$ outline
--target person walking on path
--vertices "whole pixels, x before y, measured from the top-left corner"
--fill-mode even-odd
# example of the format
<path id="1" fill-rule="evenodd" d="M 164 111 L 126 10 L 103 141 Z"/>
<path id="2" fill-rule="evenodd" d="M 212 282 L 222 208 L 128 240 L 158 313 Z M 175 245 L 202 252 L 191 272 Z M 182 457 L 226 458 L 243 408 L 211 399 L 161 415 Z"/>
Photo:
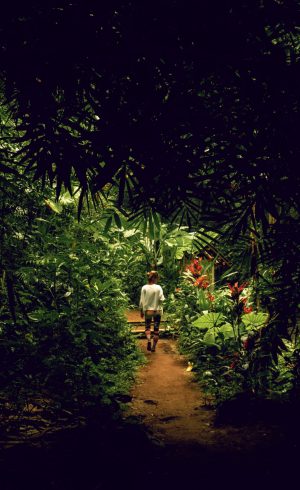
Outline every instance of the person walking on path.
<path id="1" fill-rule="evenodd" d="M 158 280 L 158 275 L 157 271 L 151 271 L 147 273 L 148 279 L 148 284 L 144 285 L 141 290 L 140 303 L 141 318 L 145 318 L 145 332 L 147 340 L 147 350 L 149 351 L 156 352 L 155 351 L 159 336 L 159 327 L 163 310 L 162 304 L 165 298 L 161 286 L 157 284 Z M 154 328 L 153 343 L 151 347 L 151 323 L 152 319 L 154 323 Z"/>

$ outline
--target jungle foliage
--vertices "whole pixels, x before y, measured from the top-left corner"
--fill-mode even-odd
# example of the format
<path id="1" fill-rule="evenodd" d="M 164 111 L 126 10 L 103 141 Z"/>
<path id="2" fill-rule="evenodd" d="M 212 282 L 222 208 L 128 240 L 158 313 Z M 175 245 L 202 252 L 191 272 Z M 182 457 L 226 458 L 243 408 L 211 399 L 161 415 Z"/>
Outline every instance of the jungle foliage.
<path id="1" fill-rule="evenodd" d="M 77 413 L 95 406 L 113 405 L 116 410 L 116 403 L 129 391 L 135 368 L 141 360 L 123 314 L 128 304 L 128 297 L 124 291 L 122 278 L 119 273 L 124 256 L 120 256 L 113 241 L 99 234 L 98 220 L 84 212 L 79 223 L 76 218 L 77 201 L 68 194 L 63 195 L 58 203 L 54 201 L 50 190 L 46 194 L 24 176 L 16 178 L 7 177 L 1 184 L 1 301 L 0 318 L 1 322 L 0 341 L 1 361 L 0 394 L 2 422 L 6 420 L 6 413 L 20 413 L 30 405 L 44 406 L 53 411 L 64 409 Z"/>
<path id="2" fill-rule="evenodd" d="M 292 401 L 299 399 L 299 362 L 300 342 L 298 329 L 290 332 L 289 340 L 282 338 L 276 327 L 276 318 L 263 302 L 266 291 L 259 290 L 261 303 L 257 304 L 256 287 L 255 281 L 240 283 L 232 281 L 232 273 L 224 274 L 222 282 L 213 284 L 211 280 L 211 264 L 195 258 L 182 275 L 178 287 L 170 299 L 169 307 L 172 312 L 169 319 L 173 324 L 178 335 L 181 349 L 190 359 L 190 367 L 195 370 L 210 403 L 218 405 L 229 399 L 234 399 L 242 394 L 252 398 Z"/>
<path id="3" fill-rule="evenodd" d="M 253 309 L 267 314 L 270 320 L 254 347 L 268 363 L 263 383 L 259 367 L 256 380 L 237 382 L 234 389 L 269 390 L 287 342 L 293 342 L 299 314 L 300 248 L 299 207 L 299 79 L 300 73 L 299 6 L 297 0 L 234 0 L 204 2 L 172 0 L 148 2 L 120 0 L 105 2 L 75 0 L 71 2 L 27 2 L 17 7 L 12 0 L 0 19 L 2 92 L 1 155 L 1 253 L 3 309 L 3 358 L 7 359 L 2 389 L 10 391 L 4 379 L 11 379 L 14 392 L 22 395 L 22 382 L 28 388 L 38 382 L 46 390 L 59 385 L 66 399 L 95 396 L 103 400 L 119 390 L 119 365 L 135 358 L 134 348 L 127 335 L 122 312 L 127 300 L 137 303 L 137 290 L 148 266 L 158 267 L 169 297 L 189 255 L 204 251 L 223 265 L 215 280 L 231 273 L 232 284 L 250 279 Z M 218 353 L 229 322 L 225 313 L 222 334 L 192 326 L 202 350 L 205 335 L 218 342 L 208 348 Z M 202 316 L 208 299 L 194 287 L 185 285 L 188 308 Z M 299 379 L 299 356 L 292 354 L 294 393 Z M 85 214 L 90 204 L 98 206 L 99 216 Z M 32 178 L 44 186 L 45 197 L 31 182 Z M 221 292 L 217 309 L 228 308 Z M 75 206 L 82 221 L 74 224 Z M 240 336 L 236 351 L 244 354 Z M 185 326 L 186 318 L 172 305 Z M 241 320 L 241 328 L 247 331 L 247 321 Z M 48 183 L 55 187 L 56 202 Z M 78 350 L 80 334 L 84 347 Z M 54 352 L 60 360 L 56 367 Z M 102 347 L 96 354 L 94 345 Z"/>
<path id="4" fill-rule="evenodd" d="M 116 206 L 131 217 L 150 219 L 151 210 L 195 231 L 201 227 L 222 235 L 219 239 L 227 241 L 229 249 L 237 247 L 246 259 L 250 257 L 251 276 L 260 274 L 259 264 L 273 263 L 277 276 L 273 290 L 274 308 L 279 308 L 278 329 L 287 332 L 287 315 L 293 315 L 299 303 L 297 289 L 293 285 L 299 281 L 299 161 L 299 10 L 297 0 L 271 0 L 208 2 L 169 0 L 143 5 L 138 1 L 89 2 L 78 0 L 72 3 L 30 2 L 16 8 L 12 0 L 1 20 L 2 51 L 0 55 L 4 100 L 16 124 L 16 133 L 3 136 L 18 147 L 12 158 L 43 182 L 55 182 L 57 196 L 65 185 L 72 194 L 72 176 L 74 172 L 82 190 L 77 209 L 82 209 L 84 195 L 99 203 L 105 186 L 114 186 L 117 191 Z M 1 170 L 8 172 L 12 155 L 8 149 L 2 150 Z M 242 234 L 244 243 L 238 239 Z"/>
<path id="5" fill-rule="evenodd" d="M 45 407 L 53 413 L 68 409 L 71 413 L 83 413 L 92 407 L 110 406 L 114 411 L 127 395 L 133 379 L 135 368 L 142 360 L 125 318 L 125 308 L 138 305 L 141 286 L 146 282 L 146 271 L 153 267 L 159 268 L 162 283 L 167 294 L 174 290 L 177 281 L 180 265 L 185 253 L 191 254 L 195 249 L 194 234 L 162 222 L 157 214 L 149 222 L 129 221 L 114 207 L 114 198 L 107 196 L 102 210 L 84 209 L 79 222 L 77 218 L 79 191 L 72 196 L 66 191 L 57 201 L 51 188 L 43 190 L 26 175 L 17 173 L 12 162 L 11 171 L 2 176 L 0 184 L 1 200 L 1 278 L 0 341 L 1 359 L 0 396 L 3 423 L 7 413 L 21 414 L 29 406 Z M 14 129 L 6 126 L 8 132 Z"/>
<path id="6" fill-rule="evenodd" d="M 174 215 L 177 211 L 192 223 L 197 222 L 200 215 L 210 220 L 231 221 L 242 230 L 256 202 L 256 217 L 263 222 L 266 211 L 278 218 L 277 205 L 289 195 L 289 202 L 298 203 L 298 176 L 291 171 L 298 160 L 299 96 L 299 37 L 297 28 L 299 17 L 297 2 L 269 0 L 209 2 L 170 0 L 143 5 L 136 1 L 90 2 L 78 0 L 72 3 L 47 2 L 37 6 L 35 2 L 28 2 L 16 9 L 12 0 L 1 20 L 2 45 L 1 60 L 5 96 L 18 125 L 19 161 L 34 171 L 37 178 L 55 180 L 58 195 L 64 184 L 70 191 L 73 168 L 84 192 L 100 190 L 109 182 L 117 182 L 119 191 L 118 202 L 120 206 L 127 199 L 136 212 L 149 204 L 162 214 Z"/>

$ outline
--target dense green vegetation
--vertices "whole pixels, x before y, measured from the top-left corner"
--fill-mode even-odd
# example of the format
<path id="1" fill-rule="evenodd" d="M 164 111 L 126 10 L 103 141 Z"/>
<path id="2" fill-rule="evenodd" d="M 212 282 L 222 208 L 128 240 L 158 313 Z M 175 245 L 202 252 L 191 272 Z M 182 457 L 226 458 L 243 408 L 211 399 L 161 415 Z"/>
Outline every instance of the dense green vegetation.
<path id="1" fill-rule="evenodd" d="M 78 410 L 97 403 L 107 404 L 128 391 L 134 368 L 139 359 L 134 341 L 130 335 L 124 314 L 128 299 L 124 291 L 122 268 L 123 260 L 114 242 L 100 235 L 96 218 L 85 214 L 79 224 L 76 219 L 76 201 L 65 194 L 57 204 L 22 177 L 18 179 L 8 180 L 1 188 L 2 206 L 1 265 L 1 409 L 9 403 L 12 407 L 22 409 L 26 404 L 36 402 Z"/>
<path id="2" fill-rule="evenodd" d="M 41 406 L 54 413 L 67 409 L 72 414 L 86 413 L 95 406 L 110 406 L 114 412 L 129 391 L 137 365 L 143 360 L 137 349 L 125 317 L 125 308 L 138 306 L 141 285 L 146 281 L 146 271 L 154 267 L 160 267 L 162 283 L 168 296 L 176 285 L 181 261 L 186 253 L 191 254 L 194 247 L 194 234 L 163 223 L 158 215 L 152 215 L 148 223 L 128 222 L 115 207 L 113 196 L 102 196 L 104 207 L 82 211 L 80 221 L 77 220 L 78 199 L 76 189 L 73 197 L 67 192 L 56 202 L 52 189 L 42 190 L 25 175 L 17 173 L 13 164 L 10 173 L 2 176 L 1 185 L 1 344 L 1 373 L 0 394 L 2 421 L 6 425 L 6 413 L 19 415 L 29 406 Z"/>
<path id="3" fill-rule="evenodd" d="M 199 17 L 195 1 L 150 2 L 146 8 L 136 1 L 90 2 L 79 0 L 67 4 L 27 2 L 18 10 L 11 1 L 1 19 L 1 160 L 0 165 L 1 223 L 0 234 L 1 354 L 0 396 L 3 416 L 10 409 L 18 412 L 34 401 L 79 411 L 98 404 L 116 406 L 128 390 L 139 356 L 124 317 L 125 308 L 136 305 L 147 268 L 158 268 L 166 296 L 170 324 L 208 393 L 218 403 L 244 392 L 256 397 L 279 397 L 290 400 L 299 399 L 300 358 L 298 333 L 300 264 L 299 185 L 299 116 L 299 9 L 296 1 L 272 0 L 204 2 Z"/>
<path id="4" fill-rule="evenodd" d="M 300 345 L 298 331 L 291 331 L 289 338 L 282 339 L 276 329 L 275 319 L 264 302 L 264 293 L 257 289 L 258 285 L 253 281 L 241 284 L 236 281 L 213 286 L 208 281 L 211 264 L 194 259 L 182 276 L 179 287 L 171 299 L 171 306 L 173 310 L 172 319 L 179 336 L 179 341 L 182 351 L 187 354 L 193 367 L 197 373 L 202 386 L 211 402 L 218 405 L 243 393 L 251 398 L 260 397 L 289 401 L 299 398 L 299 378 L 298 369 Z M 232 274 L 225 274 L 229 281 Z"/>

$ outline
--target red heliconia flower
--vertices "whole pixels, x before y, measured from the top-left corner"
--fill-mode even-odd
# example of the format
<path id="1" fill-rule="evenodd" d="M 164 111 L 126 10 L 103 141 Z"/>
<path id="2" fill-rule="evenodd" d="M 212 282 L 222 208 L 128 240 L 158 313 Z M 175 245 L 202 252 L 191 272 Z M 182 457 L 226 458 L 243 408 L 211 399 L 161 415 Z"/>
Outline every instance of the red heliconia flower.
<path id="1" fill-rule="evenodd" d="M 251 306 L 249 307 L 244 306 L 243 311 L 245 314 L 251 313 L 253 310 L 253 308 Z"/>
<path id="2" fill-rule="evenodd" d="M 235 282 L 233 286 L 229 283 L 227 284 L 231 292 L 231 296 L 234 298 L 238 297 L 239 295 L 244 289 L 248 284 L 249 283 L 244 283 L 239 286 L 238 283 L 239 282 Z"/>
<path id="3" fill-rule="evenodd" d="M 200 288 L 206 289 L 209 285 L 208 281 L 207 280 L 207 275 L 203 275 L 199 277 L 198 277 L 194 283 L 194 286 L 196 286 Z"/>
<path id="4" fill-rule="evenodd" d="M 186 270 L 191 272 L 194 277 L 199 277 L 203 268 L 203 267 L 200 263 L 200 261 L 203 259 L 201 258 L 197 259 L 194 259 L 191 264 L 186 267 Z"/>

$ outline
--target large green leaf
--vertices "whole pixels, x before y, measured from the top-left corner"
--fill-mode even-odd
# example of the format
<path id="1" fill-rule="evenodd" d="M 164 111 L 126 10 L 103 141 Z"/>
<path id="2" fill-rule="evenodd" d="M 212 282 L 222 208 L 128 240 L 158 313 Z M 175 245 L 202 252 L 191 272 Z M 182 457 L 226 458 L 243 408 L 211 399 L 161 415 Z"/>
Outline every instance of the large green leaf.
<path id="1" fill-rule="evenodd" d="M 204 343 L 208 345 L 216 345 L 216 340 L 217 334 L 216 329 L 212 328 L 213 329 L 208 330 L 205 334 L 203 338 Z"/>
<path id="2" fill-rule="evenodd" d="M 50 199 L 46 199 L 45 202 L 48 207 L 53 211 L 58 214 L 60 214 L 62 210 L 62 205 L 58 202 L 54 202 L 54 201 Z"/>
<path id="3" fill-rule="evenodd" d="M 266 322 L 268 318 L 268 314 L 266 313 L 261 312 L 255 313 L 256 312 L 251 312 L 251 313 L 243 315 L 242 319 L 245 326 L 247 330 L 256 329 L 261 328 Z"/>
<path id="4" fill-rule="evenodd" d="M 154 224 L 153 222 L 152 215 L 150 212 L 149 217 L 149 236 L 150 240 L 154 240 L 155 239 L 154 228 Z"/>
<path id="5" fill-rule="evenodd" d="M 127 229 L 129 230 L 125 230 L 123 234 L 124 238 L 128 238 L 132 236 L 135 236 L 137 232 L 136 231 L 135 229 Z"/>
<path id="6" fill-rule="evenodd" d="M 184 247 L 178 247 L 175 254 L 175 258 L 178 260 L 182 259 L 186 250 L 186 248 Z"/>
<path id="7" fill-rule="evenodd" d="M 193 325 L 200 329 L 208 329 L 219 326 L 225 323 L 225 317 L 220 313 L 211 312 L 209 313 L 201 316 L 193 322 Z"/>
<path id="8" fill-rule="evenodd" d="M 122 225 L 120 217 L 118 214 L 118 213 L 115 212 L 114 215 L 114 220 L 116 224 L 117 228 L 122 229 Z"/>
<path id="9" fill-rule="evenodd" d="M 105 234 L 110 230 L 112 223 L 112 218 L 113 220 L 112 216 L 109 216 L 105 224 L 103 232 Z"/>
<path id="10" fill-rule="evenodd" d="M 160 232 L 161 224 L 161 222 L 159 214 L 153 211 L 152 213 L 155 225 L 158 233 Z"/>
<path id="11" fill-rule="evenodd" d="M 234 334 L 232 326 L 228 323 L 226 323 L 222 325 L 218 328 L 218 333 L 221 333 L 224 337 L 225 339 L 234 338 Z"/>

